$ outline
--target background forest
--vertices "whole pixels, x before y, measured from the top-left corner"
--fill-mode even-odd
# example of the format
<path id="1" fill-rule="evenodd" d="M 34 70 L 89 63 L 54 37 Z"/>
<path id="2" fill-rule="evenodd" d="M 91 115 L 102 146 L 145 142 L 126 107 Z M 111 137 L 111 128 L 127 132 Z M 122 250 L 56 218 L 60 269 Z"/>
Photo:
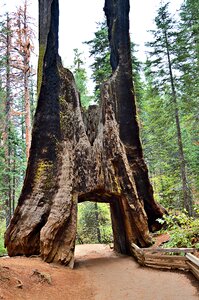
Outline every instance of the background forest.
<path id="1" fill-rule="evenodd" d="M 138 46 L 134 44 L 132 39 L 132 55 L 133 77 L 140 127 L 140 131 L 144 154 L 149 170 L 150 177 L 154 190 L 155 199 L 168 209 L 171 214 L 159 222 L 166 222 L 172 236 L 169 246 L 190 246 L 194 245 L 199 248 L 199 199 L 199 178 L 198 174 L 199 164 L 199 110 L 199 82 L 198 78 L 199 68 L 199 4 L 197 0 L 185 0 L 177 16 L 170 15 L 168 2 L 158 9 L 155 19 L 156 28 L 151 33 L 152 39 L 146 42 L 147 52 L 147 58 L 145 62 L 140 62 L 136 57 L 136 50 Z M 3 234 L 16 206 L 23 182 L 31 140 L 31 130 L 36 103 L 36 72 L 31 64 L 34 53 L 35 30 L 34 21 L 30 16 L 26 0 L 23 6 L 11 13 L 0 16 L 0 70 L 1 74 L 0 85 L 0 219 L 0 254 L 7 252 L 3 246 Z M 95 85 L 92 96 L 88 89 L 88 77 L 81 49 L 74 49 L 74 58 L 73 65 L 69 67 L 73 72 L 79 90 L 82 109 L 87 110 L 90 104 L 97 105 L 100 101 L 100 85 L 111 76 L 111 68 L 109 62 L 109 48 L 106 24 L 104 20 L 100 23 L 93 39 L 84 43 L 88 45 L 92 62 L 92 78 Z M 107 243 L 112 242 L 112 231 L 108 204 L 88 203 L 79 204 L 77 243 Z"/>

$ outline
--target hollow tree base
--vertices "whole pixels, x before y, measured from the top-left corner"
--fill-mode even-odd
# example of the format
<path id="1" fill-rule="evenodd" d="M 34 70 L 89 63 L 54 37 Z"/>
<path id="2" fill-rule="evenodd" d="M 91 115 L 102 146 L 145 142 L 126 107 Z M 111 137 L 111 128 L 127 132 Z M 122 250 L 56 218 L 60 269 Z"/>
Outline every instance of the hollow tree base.
<path id="1" fill-rule="evenodd" d="M 19 202 L 5 236 L 5 243 L 9 256 L 20 255 L 34 255 L 40 254 L 46 262 L 58 262 L 72 267 L 74 262 L 74 252 L 76 235 L 77 209 L 78 202 L 90 200 L 110 203 L 115 250 L 121 253 L 130 254 L 130 246 L 132 242 L 142 247 L 148 247 L 152 242 L 148 229 L 156 227 L 156 219 L 163 216 L 164 209 L 154 201 L 152 188 L 148 176 L 148 171 L 143 158 L 142 149 L 139 137 L 139 128 L 136 117 L 135 99 L 133 94 L 132 75 L 130 55 L 130 44 L 128 32 L 128 0 L 125 7 L 122 0 L 117 0 L 112 11 L 107 4 L 111 4 L 113 0 L 107 0 L 105 7 L 109 25 L 111 50 L 118 49 L 119 57 L 116 68 L 113 67 L 114 74 L 109 81 L 104 84 L 101 90 L 101 106 L 90 108 L 86 116 L 82 114 L 77 88 L 72 73 L 62 67 L 58 53 L 58 0 L 44 0 L 40 2 L 40 27 L 40 61 L 43 61 L 38 73 L 43 78 L 39 87 L 39 96 L 32 136 L 32 142 L 26 175 L 23 188 Z M 114 32 L 111 28 L 115 12 L 118 17 L 113 30 L 124 30 L 118 36 L 125 39 L 123 42 L 115 38 Z M 117 11 L 112 13 L 116 7 Z"/>

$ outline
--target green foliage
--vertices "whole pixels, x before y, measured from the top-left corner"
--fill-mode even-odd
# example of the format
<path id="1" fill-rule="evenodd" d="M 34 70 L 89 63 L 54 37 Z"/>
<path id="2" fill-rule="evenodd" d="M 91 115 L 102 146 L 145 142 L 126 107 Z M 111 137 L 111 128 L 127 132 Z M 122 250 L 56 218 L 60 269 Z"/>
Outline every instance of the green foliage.
<path id="1" fill-rule="evenodd" d="M 175 141 L 176 139 L 174 119 L 169 110 L 170 100 L 166 95 L 160 95 L 157 89 L 153 85 L 153 80 L 151 80 L 152 75 L 146 77 L 146 82 L 143 86 L 143 91 L 141 99 L 139 101 L 141 128 L 141 135 L 145 159 L 149 167 L 150 174 L 155 193 L 155 198 L 164 206 L 172 208 L 179 207 L 182 193 L 180 186 L 180 178 L 179 173 L 180 173 L 178 161 L 178 149 Z"/>
<path id="2" fill-rule="evenodd" d="M 176 33 L 175 22 L 169 12 L 169 2 L 164 5 L 160 5 L 156 15 L 155 20 L 156 28 L 150 31 L 153 37 L 152 41 L 145 43 L 148 48 L 148 58 L 147 65 L 148 63 L 150 73 L 153 74 L 153 85 L 159 92 L 163 92 L 164 95 L 166 90 L 165 86 L 167 83 L 167 93 L 171 93 L 170 88 L 171 84 L 171 72 L 174 73 L 175 65 L 175 49 Z M 170 66 L 169 67 L 170 62 L 172 66 L 172 70 L 169 70 Z M 174 77 L 175 77 L 173 73 L 172 75 Z"/>
<path id="3" fill-rule="evenodd" d="M 93 40 L 91 40 L 84 43 L 88 45 L 89 45 L 90 51 L 90 55 L 94 60 L 94 61 L 91 66 L 92 72 L 92 78 L 95 84 L 95 88 L 94 92 L 95 96 L 95 101 L 99 103 L 100 95 L 100 87 L 103 82 L 109 78 L 112 73 L 110 62 L 110 53 L 109 48 L 108 31 L 107 26 L 105 21 L 98 23 L 98 27 Z"/>
<path id="4" fill-rule="evenodd" d="M 78 219 L 77 242 L 80 243 L 108 243 L 112 242 L 112 229 L 110 216 L 109 205 L 107 204 L 89 202 L 85 202 L 78 205 Z"/>
<path id="5" fill-rule="evenodd" d="M 90 48 L 90 57 L 94 59 L 94 61 L 91 65 L 92 73 L 92 78 L 95 84 L 94 94 L 95 96 L 95 101 L 98 102 L 100 101 L 100 88 L 103 83 L 111 77 L 112 71 L 110 61 L 110 51 L 108 35 L 108 29 L 105 21 L 98 23 L 98 27 L 93 40 L 85 42 Z M 132 60 L 133 78 L 135 89 L 136 96 L 138 99 L 141 92 L 141 80 L 139 71 L 141 70 L 141 63 L 139 62 L 134 54 L 136 52 L 134 43 L 131 43 Z"/>
<path id="6" fill-rule="evenodd" d="M 196 199 L 198 197 L 199 183 L 199 178 L 198 174 L 199 166 L 199 156 L 198 137 L 199 131 L 198 120 L 199 116 L 198 112 L 199 98 L 199 86 L 198 82 L 199 64 L 199 2 L 196 0 L 185 0 L 181 7 L 180 14 L 180 21 L 178 24 L 178 31 L 176 48 L 178 60 L 178 72 L 180 75 L 178 80 L 179 90 L 182 97 L 182 101 L 181 106 L 185 128 L 183 132 L 184 138 L 186 142 L 185 147 L 186 156 L 189 167 L 188 171 L 193 187 L 194 185 L 193 193 Z"/>
<path id="7" fill-rule="evenodd" d="M 0 72 L 1 76 L 0 85 L 0 165 L 0 217 L 8 222 L 15 208 L 17 199 L 18 199 L 24 176 L 26 167 L 25 144 L 25 122 L 24 111 L 25 107 L 24 102 L 24 88 L 23 84 L 24 72 L 27 68 L 23 66 L 23 60 L 24 52 L 27 47 L 18 47 L 20 42 L 18 38 L 21 30 L 22 37 L 22 42 L 24 42 L 24 38 L 28 33 L 28 41 L 32 41 L 32 30 L 28 25 L 25 32 L 21 27 L 21 23 L 15 20 L 20 15 L 13 12 L 13 13 L 2 15 L 0 17 Z M 31 24 L 29 17 L 26 16 L 28 24 Z M 32 70 L 30 70 L 29 77 L 32 76 Z M 29 50 L 32 50 L 32 45 L 31 43 Z M 23 48 L 23 50 L 18 50 Z"/>
<path id="8" fill-rule="evenodd" d="M 179 247 L 194 247 L 198 249 L 199 243 L 199 218 L 197 218 L 189 217 L 186 211 L 185 211 L 174 214 L 166 215 L 165 215 L 163 219 L 158 220 L 161 224 L 165 224 L 166 230 L 166 232 L 169 232 L 170 236 L 170 241 L 164 244 L 165 249 L 166 248 Z M 198 212 L 198 208 L 195 208 L 196 213 Z"/>
<path id="9" fill-rule="evenodd" d="M 156 200 L 160 201 L 166 208 L 182 208 L 185 203 L 185 190 L 187 193 L 190 205 L 196 201 L 198 196 L 198 172 L 199 168 L 198 164 L 199 160 L 198 135 L 198 91 L 198 76 L 196 70 L 199 65 L 197 62 L 196 40 L 190 45 L 190 39 L 193 39 L 193 35 L 190 31 L 190 24 L 198 22 L 199 18 L 197 13 L 194 20 L 186 11 L 187 7 L 192 3 L 192 7 L 198 5 L 195 0 L 185 1 L 180 13 L 181 21 L 177 23 L 169 12 L 169 3 L 160 6 L 155 19 L 156 29 L 152 31 L 153 36 L 153 40 L 147 43 L 149 54 L 145 69 L 145 83 L 139 104 L 141 124 L 141 132 L 144 150 L 144 154 L 148 164 L 150 173 L 154 187 Z M 186 188 L 182 178 L 186 178 Z M 180 147 L 180 136 L 182 143 Z M 183 153 L 183 159 L 180 153 Z"/>
<path id="10" fill-rule="evenodd" d="M 0 229 L 0 256 L 1 256 L 7 253 L 6 249 L 4 247 L 4 233 L 6 228 L 5 224 L 5 220 L 3 223 L 1 218 Z"/>
<path id="11" fill-rule="evenodd" d="M 92 97 L 88 95 L 87 82 L 88 81 L 86 71 L 82 58 L 82 53 L 80 53 L 78 49 L 74 49 L 74 60 L 72 68 L 77 86 L 80 96 L 80 100 L 82 107 L 87 108 L 92 100 Z"/>

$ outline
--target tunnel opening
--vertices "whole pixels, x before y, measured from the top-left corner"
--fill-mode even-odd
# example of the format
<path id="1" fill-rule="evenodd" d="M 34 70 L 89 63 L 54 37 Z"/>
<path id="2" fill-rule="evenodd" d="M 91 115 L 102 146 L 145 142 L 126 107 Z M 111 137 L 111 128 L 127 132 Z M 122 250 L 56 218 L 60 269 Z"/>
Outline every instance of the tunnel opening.
<path id="1" fill-rule="evenodd" d="M 121 197 L 117 195 L 105 192 L 102 190 L 98 190 L 96 191 L 87 193 L 79 196 L 78 201 L 78 213 L 77 228 L 76 245 L 81 244 L 107 244 L 117 252 L 124 254 L 129 254 L 129 247 L 126 236 L 127 226 L 125 223 L 125 218 L 123 218 L 124 210 Z"/>
<path id="2" fill-rule="evenodd" d="M 76 244 L 109 244 L 111 247 L 113 243 L 113 236 L 111 218 L 110 207 L 110 203 L 101 203 L 90 201 L 86 201 L 79 204 L 78 207 L 77 230 Z"/>

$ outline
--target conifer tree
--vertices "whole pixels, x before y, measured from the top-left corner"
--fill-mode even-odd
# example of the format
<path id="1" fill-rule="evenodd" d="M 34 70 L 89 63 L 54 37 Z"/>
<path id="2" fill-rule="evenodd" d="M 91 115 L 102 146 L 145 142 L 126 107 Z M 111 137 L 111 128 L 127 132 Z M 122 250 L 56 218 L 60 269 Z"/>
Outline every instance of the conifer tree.
<path id="1" fill-rule="evenodd" d="M 167 3 L 160 7 L 158 11 L 157 16 L 155 19 L 156 29 L 152 31 L 154 37 L 153 41 L 146 45 L 152 49 L 150 53 L 151 63 L 150 63 L 152 70 L 156 76 L 155 78 L 156 82 L 156 86 L 161 93 L 165 93 L 170 96 L 170 113 L 172 114 L 175 121 L 176 135 L 176 140 L 178 147 L 178 156 L 180 172 L 182 187 L 182 195 L 184 208 L 185 208 L 191 216 L 192 212 L 192 199 L 188 183 L 186 166 L 186 162 L 182 137 L 181 119 L 180 118 L 179 101 L 176 86 L 176 75 L 175 71 L 176 69 L 175 65 L 176 57 L 174 47 L 176 39 L 176 34 L 175 30 L 174 23 L 169 13 L 168 9 L 169 3 Z"/>
<path id="2" fill-rule="evenodd" d="M 80 100 L 82 107 L 87 108 L 88 108 L 89 104 L 92 100 L 92 97 L 88 95 L 87 81 L 88 83 L 87 75 L 83 60 L 82 59 L 82 53 L 76 48 L 72 51 L 74 51 L 74 59 L 72 68 L 75 79 L 78 89 L 80 96 Z"/>
<path id="3" fill-rule="evenodd" d="M 25 131 L 26 153 L 26 159 L 28 159 L 30 146 L 31 142 L 31 114 L 30 91 L 30 78 L 32 75 L 33 70 L 31 69 L 30 60 L 34 48 L 33 44 L 34 32 L 31 26 L 32 19 L 28 13 L 28 5 L 27 0 L 24 0 L 23 6 L 19 6 L 17 10 L 13 15 L 14 21 L 14 37 L 13 44 L 15 51 L 13 59 L 13 66 L 19 73 L 19 78 L 23 81 L 22 88 L 24 101 L 24 105 L 23 109 L 25 116 Z"/>
<path id="4" fill-rule="evenodd" d="M 184 125 L 186 125 L 186 131 L 184 131 L 185 139 L 186 139 L 185 150 L 187 154 L 187 160 L 189 164 L 189 177 L 191 178 L 193 194 L 197 200 L 198 195 L 197 192 L 199 189 L 199 178 L 198 174 L 199 164 L 199 157 L 198 136 L 199 132 L 198 125 L 199 116 L 198 112 L 199 100 L 199 86 L 198 82 L 199 64 L 199 5 L 198 1 L 192 0 L 186 0 L 181 7 L 180 12 L 180 22 L 178 22 L 178 31 L 176 48 L 178 63 L 178 73 L 180 74 L 178 84 L 181 95 L 182 103 L 181 107 Z"/>
<path id="5" fill-rule="evenodd" d="M 112 72 L 110 64 L 110 53 L 108 35 L 108 31 L 106 23 L 106 21 L 103 21 L 98 23 L 97 31 L 95 33 L 95 37 L 91 40 L 84 43 L 89 46 L 90 50 L 90 57 L 92 57 L 94 61 L 91 65 L 92 73 L 92 78 L 95 84 L 94 92 L 96 101 L 99 102 L 100 94 L 100 87 L 103 82 L 110 77 Z"/>
<path id="6" fill-rule="evenodd" d="M 32 43 L 30 46 L 31 34 L 32 30 L 27 11 L 27 1 L 25 1 L 23 7 L 19 7 L 15 12 L 11 12 L 1 16 L 0 25 L 0 50 L 1 58 L 0 62 L 1 86 L 2 95 L 1 100 L 2 111 L 3 111 L 1 118 L 2 124 L 1 132 L 0 133 L 1 143 L 4 153 L 1 150 L 1 157 L 2 175 L 0 185 L 0 195 L 5 207 L 7 225 L 9 222 L 12 214 L 15 208 L 15 203 L 18 196 L 23 178 L 26 161 L 24 157 L 25 149 L 24 144 L 24 138 L 26 137 L 30 140 L 30 133 L 27 132 L 23 135 L 21 128 L 24 128 L 24 120 L 27 125 L 27 121 L 29 118 L 30 105 L 29 96 L 29 78 L 31 74 L 30 65 L 30 57 L 32 49 Z M 28 153 L 27 148 L 26 146 L 26 153 Z"/>

